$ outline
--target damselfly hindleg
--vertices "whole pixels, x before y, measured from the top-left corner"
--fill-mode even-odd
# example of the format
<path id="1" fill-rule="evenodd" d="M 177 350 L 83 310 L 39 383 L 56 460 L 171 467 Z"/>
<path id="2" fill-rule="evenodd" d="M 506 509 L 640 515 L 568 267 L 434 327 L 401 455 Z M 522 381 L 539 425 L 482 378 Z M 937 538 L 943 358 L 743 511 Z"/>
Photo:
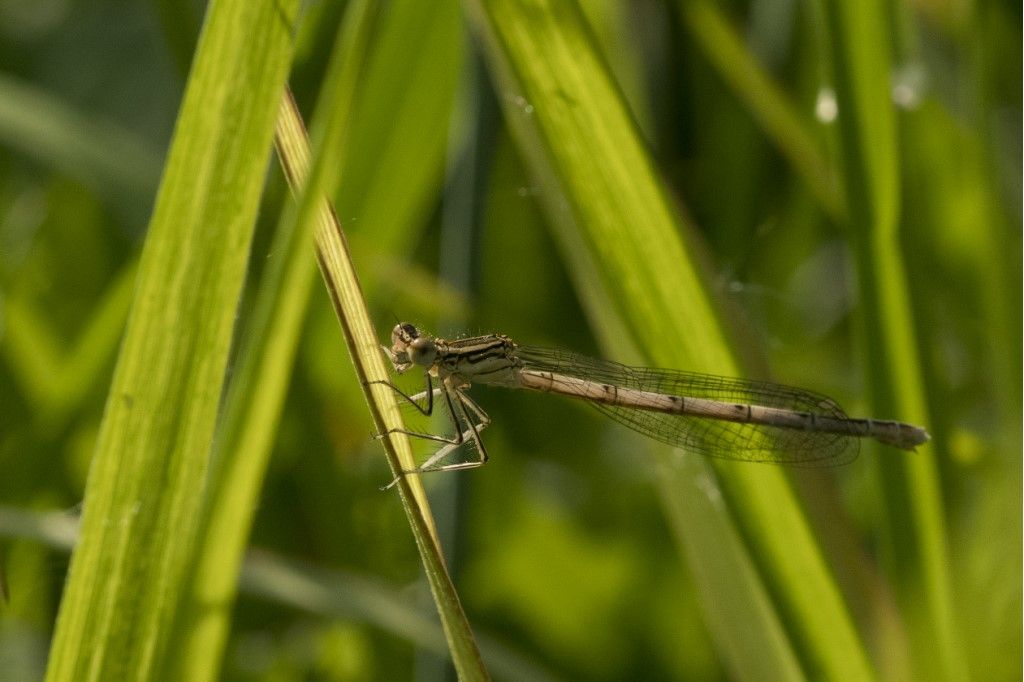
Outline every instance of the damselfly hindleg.
<path id="1" fill-rule="evenodd" d="M 442 386 L 436 389 L 432 388 L 429 373 L 427 379 L 427 390 L 414 396 L 409 396 L 389 382 L 378 382 L 388 385 L 427 416 L 431 415 L 433 404 L 432 399 L 434 393 L 439 392 L 444 395 L 449 415 L 455 430 L 455 437 L 448 437 L 402 429 L 392 429 L 387 433 L 401 433 L 414 437 L 446 444 L 435 452 L 421 465 L 413 469 L 399 471 L 397 477 L 381 489 L 386 490 L 395 485 L 400 477 L 408 475 L 440 471 L 452 471 L 469 469 L 481 466 L 488 461 L 488 454 L 479 433 L 490 424 L 491 420 L 484 410 L 461 390 L 442 380 Z M 478 458 L 470 461 L 439 465 L 438 463 L 467 442 L 471 442 Z M 429 396 L 430 401 L 426 409 L 422 407 L 417 400 Z M 464 430 L 463 423 L 467 426 Z"/>

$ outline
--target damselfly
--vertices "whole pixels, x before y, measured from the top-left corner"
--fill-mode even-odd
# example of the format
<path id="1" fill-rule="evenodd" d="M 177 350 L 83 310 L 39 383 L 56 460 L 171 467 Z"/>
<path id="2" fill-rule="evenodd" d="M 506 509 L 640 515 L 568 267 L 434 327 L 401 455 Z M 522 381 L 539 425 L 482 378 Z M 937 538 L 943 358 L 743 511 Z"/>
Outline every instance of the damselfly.
<path id="1" fill-rule="evenodd" d="M 410 397 L 389 382 L 384 382 L 425 415 L 432 414 L 435 396 L 442 396 L 456 433 L 449 437 L 403 430 L 396 431 L 446 444 L 421 465 L 398 475 L 473 468 L 487 463 L 488 456 L 479 432 L 491 422 L 487 414 L 465 392 L 474 383 L 533 390 L 583 399 L 613 419 L 648 437 L 705 456 L 752 462 L 765 462 L 808 467 L 835 466 L 851 462 L 858 453 L 858 438 L 869 438 L 906 451 L 930 440 L 924 428 L 896 421 L 848 417 L 834 400 L 812 392 L 776 384 L 673 370 L 633 367 L 559 350 L 520 346 L 503 335 L 488 335 L 447 341 L 424 334 L 410 323 L 400 323 L 392 330 L 392 347 L 381 346 L 399 374 L 417 366 L 425 371 L 426 390 Z M 473 444 L 478 459 L 450 464 L 439 464 L 445 457 L 468 440 Z"/>

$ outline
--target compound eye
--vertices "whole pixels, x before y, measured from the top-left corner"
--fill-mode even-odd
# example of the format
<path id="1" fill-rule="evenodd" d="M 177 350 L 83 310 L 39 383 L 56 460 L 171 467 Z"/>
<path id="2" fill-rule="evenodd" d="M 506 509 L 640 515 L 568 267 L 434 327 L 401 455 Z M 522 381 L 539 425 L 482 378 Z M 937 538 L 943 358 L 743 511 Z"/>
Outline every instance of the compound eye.
<path id="1" fill-rule="evenodd" d="M 399 323 L 393 328 L 391 337 L 393 345 L 398 343 L 407 344 L 419 337 L 419 333 L 414 325 L 407 323 Z"/>

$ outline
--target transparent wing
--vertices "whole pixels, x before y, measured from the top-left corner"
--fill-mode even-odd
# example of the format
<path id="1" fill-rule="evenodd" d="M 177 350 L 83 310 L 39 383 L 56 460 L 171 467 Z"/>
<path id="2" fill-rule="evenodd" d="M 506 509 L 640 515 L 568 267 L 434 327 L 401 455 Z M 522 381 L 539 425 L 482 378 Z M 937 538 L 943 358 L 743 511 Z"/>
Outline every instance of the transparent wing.
<path id="1" fill-rule="evenodd" d="M 855 436 L 753 423 L 741 423 L 703 417 L 659 412 L 591 402 L 593 406 L 613 419 L 642 434 L 662 442 L 712 457 L 744 461 L 767 462 L 806 467 L 826 467 L 846 464 L 857 457 L 859 444 Z M 547 371 L 596 382 L 662 394 L 780 408 L 843 420 L 849 419 L 840 406 L 830 398 L 809 391 L 775 384 L 674 370 L 632 367 L 560 350 L 521 346 L 516 353 L 527 370 Z"/>

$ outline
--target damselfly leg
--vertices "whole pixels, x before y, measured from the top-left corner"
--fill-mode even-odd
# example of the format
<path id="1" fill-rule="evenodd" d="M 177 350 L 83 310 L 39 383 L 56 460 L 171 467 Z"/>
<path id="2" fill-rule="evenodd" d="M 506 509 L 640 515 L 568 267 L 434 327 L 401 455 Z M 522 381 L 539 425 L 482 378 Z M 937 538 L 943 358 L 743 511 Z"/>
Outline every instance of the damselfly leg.
<path id="1" fill-rule="evenodd" d="M 426 390 L 413 396 L 407 395 L 391 382 L 376 382 L 390 387 L 399 395 L 415 407 L 425 416 L 431 416 L 433 409 L 433 397 L 437 394 L 443 395 L 455 434 L 452 438 L 404 429 L 391 429 L 387 433 L 401 433 L 413 437 L 445 444 L 417 468 L 399 471 L 397 476 L 381 490 L 386 490 L 394 486 L 400 478 L 407 475 L 441 471 L 454 471 L 480 467 L 488 461 L 487 452 L 479 433 L 490 424 L 490 417 L 470 398 L 461 390 L 442 380 L 440 388 L 433 388 L 430 373 L 426 373 Z M 469 441 L 477 454 L 477 459 L 449 464 L 437 464 Z M 426 408 L 418 402 L 424 398 L 429 399 Z"/>

